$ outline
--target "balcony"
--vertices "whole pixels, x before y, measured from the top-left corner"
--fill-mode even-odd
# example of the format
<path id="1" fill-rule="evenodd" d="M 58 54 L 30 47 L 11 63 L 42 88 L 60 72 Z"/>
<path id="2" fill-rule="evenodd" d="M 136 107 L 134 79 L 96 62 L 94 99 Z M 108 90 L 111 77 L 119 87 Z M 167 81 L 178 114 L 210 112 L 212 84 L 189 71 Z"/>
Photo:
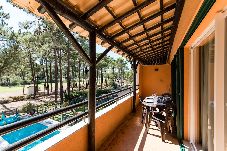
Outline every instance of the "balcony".
<path id="1" fill-rule="evenodd" d="M 27 128 L 33 126 L 35 124 L 46 123 L 44 122 L 47 118 L 51 123 L 51 117 L 61 114 L 65 114 L 67 111 L 72 110 L 77 111 L 75 116 L 66 119 L 59 123 L 55 123 L 47 128 L 34 134 L 29 136 L 24 139 L 18 140 L 2 147 L 3 142 L 1 140 L 1 150 L 12 150 L 20 148 L 28 144 L 32 145 L 32 142 L 40 138 L 44 138 L 56 132 L 58 134 L 31 149 L 38 150 L 43 150 L 47 149 L 52 150 L 56 149 L 58 150 L 66 145 L 68 150 L 73 150 L 77 147 L 77 150 L 87 150 L 88 144 L 87 138 L 88 132 L 87 105 L 88 101 L 86 99 L 85 101 L 46 113 L 25 119 L 15 123 L 0 127 L 0 133 L 2 136 L 2 138 L 5 138 L 13 133 L 26 127 Z M 131 111 L 132 107 L 132 87 L 127 87 L 97 98 L 96 109 L 97 112 L 96 117 L 96 132 L 97 146 L 101 146 L 102 142 L 110 135 Z M 18 134 L 15 133 L 15 137 L 19 137 Z M 85 111 L 80 112 L 82 107 Z M 75 144 L 74 142 L 81 142 Z M 37 126 L 33 128 L 38 128 Z"/>
<path id="2" fill-rule="evenodd" d="M 88 150 L 90 151 L 99 150 L 180 150 L 178 142 L 182 138 L 182 115 L 182 104 L 178 102 L 183 98 L 174 98 L 178 110 L 177 121 L 177 133 L 178 140 L 168 134 L 165 142 L 161 142 L 160 131 L 154 123 L 149 126 L 148 131 L 141 122 L 141 107 L 139 104 L 139 96 L 144 98 L 155 93 L 159 95 L 166 92 L 171 93 L 171 74 L 175 73 L 178 75 L 172 76 L 172 82 L 182 80 L 181 74 L 171 70 L 171 66 L 167 63 L 180 18 L 181 13 L 184 5 L 184 1 L 161 1 L 157 3 L 153 0 L 140 3 L 136 1 L 127 1 L 126 5 L 118 10 L 115 5 L 121 5 L 122 1 L 116 0 L 111 8 L 111 1 L 91 2 L 90 10 L 83 8 L 85 1 L 79 1 L 71 3 L 60 1 L 40 0 L 29 3 L 16 0 L 12 2 L 40 16 L 50 15 L 46 19 L 53 20 L 62 31 L 72 45 L 81 57 L 89 66 L 89 90 L 88 99 L 81 102 L 46 113 L 29 118 L 20 121 L 0 128 L 0 135 L 7 135 L 11 133 L 17 132 L 17 130 L 32 131 L 37 129 L 36 124 L 42 123 L 41 131 L 22 139 L 16 140 L 7 145 L 3 150 L 15 150 L 23 147 L 29 144 L 33 144 L 35 140 L 43 139 L 42 143 L 29 147 L 34 150 L 74 150 L 83 151 Z M 128 88 L 97 98 L 96 97 L 96 69 L 97 65 L 110 50 L 117 52 L 126 58 L 131 62 L 133 71 L 133 88 Z M 71 32 L 72 31 L 89 38 L 89 56 Z M 72 111 L 76 114 L 57 123 L 48 120 L 54 116 L 59 115 L 64 116 L 68 111 Z M 96 57 L 96 43 L 103 45 L 106 49 L 100 56 Z M 102 8 L 110 15 L 109 22 L 101 20 L 103 13 Z M 180 94 L 178 91 L 182 85 L 176 84 L 176 87 L 172 87 L 173 96 Z M 140 86 L 139 90 L 135 90 L 137 82 Z M 142 11 L 149 12 L 147 17 Z M 78 5 L 78 9 L 70 7 Z M 127 20 L 129 24 L 122 23 Z M 178 61 L 174 67 L 178 67 Z M 118 27 L 114 28 L 115 23 Z M 99 17 L 95 16 L 97 12 Z M 136 69 L 139 64 L 139 70 Z M 149 26 L 145 24 L 149 22 Z M 51 139 L 48 135 L 52 135 Z M 139 15 L 134 16 L 135 13 Z M 26 130 L 23 128 L 30 128 Z"/>
<path id="3" fill-rule="evenodd" d="M 164 150 L 175 151 L 180 149 L 178 140 L 169 134 L 166 135 L 165 142 L 162 142 L 159 128 L 152 122 L 148 131 L 147 131 L 145 127 L 141 122 L 141 114 L 142 109 L 138 99 L 139 90 L 137 90 L 137 97 L 136 101 L 137 109 L 136 113 L 132 113 L 132 103 L 133 97 L 131 88 L 124 88 L 126 89 L 119 90 L 113 93 L 97 98 L 96 128 L 95 136 L 96 140 L 96 150 L 104 151 L 127 150 Z M 60 133 L 37 145 L 31 150 L 48 150 L 52 151 L 59 150 L 77 150 L 79 151 L 88 150 L 88 126 L 87 111 L 78 113 L 78 115 L 56 124 L 46 129 L 10 145 L 6 148 L 1 148 L 4 150 L 12 150 L 17 149 L 31 143 L 36 140 L 44 137 L 54 131 L 60 131 Z M 22 121 L 0 128 L 0 134 L 6 134 L 12 131 L 44 120 L 58 114 L 63 113 L 74 108 L 78 108 L 82 106 L 86 106 L 87 101 L 83 101 L 83 102 L 63 108 Z M 112 98 L 114 99 L 107 99 Z"/>
<path id="4" fill-rule="evenodd" d="M 121 151 L 125 150 L 129 151 L 136 150 L 140 151 L 147 150 L 162 151 L 160 150 L 177 151 L 181 150 L 179 145 L 178 140 L 169 134 L 166 135 L 165 142 L 161 142 L 161 134 L 159 128 L 157 128 L 154 124 L 154 123 L 151 124 L 149 130 L 147 131 L 145 127 L 141 122 L 141 106 L 140 104 L 137 108 L 137 112 L 135 114 L 131 114 L 125 118 L 123 123 L 119 126 L 103 145 L 101 146 L 100 151 L 114 151 L 118 150 Z"/>

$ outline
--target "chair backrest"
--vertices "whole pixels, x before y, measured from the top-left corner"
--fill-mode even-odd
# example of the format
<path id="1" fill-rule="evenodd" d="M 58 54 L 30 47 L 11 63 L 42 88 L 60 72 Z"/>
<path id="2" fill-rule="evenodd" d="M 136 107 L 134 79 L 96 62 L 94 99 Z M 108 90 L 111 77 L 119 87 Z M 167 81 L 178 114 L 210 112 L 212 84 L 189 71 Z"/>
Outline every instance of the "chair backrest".
<path id="1" fill-rule="evenodd" d="M 4 120 L 6 117 L 4 113 L 5 112 L 2 112 L 1 119 L 2 120 Z"/>

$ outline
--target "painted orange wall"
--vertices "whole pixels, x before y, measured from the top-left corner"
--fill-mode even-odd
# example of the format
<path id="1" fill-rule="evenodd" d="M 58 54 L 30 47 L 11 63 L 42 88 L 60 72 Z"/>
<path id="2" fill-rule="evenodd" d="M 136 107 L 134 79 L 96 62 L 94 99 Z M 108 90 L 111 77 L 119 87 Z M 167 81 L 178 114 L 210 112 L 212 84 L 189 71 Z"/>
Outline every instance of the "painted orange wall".
<path id="1" fill-rule="evenodd" d="M 185 3 L 185 4 L 180 20 L 178 28 L 174 41 L 173 48 L 172 48 L 169 60 L 169 62 L 171 62 L 178 49 L 192 22 L 202 4 L 204 0 L 186 0 Z M 227 5 L 227 1 L 225 0 L 216 0 L 215 4 L 213 6 L 208 13 L 194 33 L 186 45 L 186 46 L 188 49 L 195 40 L 213 20 L 217 12 L 222 11 Z M 187 12 L 190 10 L 190 13 Z"/>
<path id="2" fill-rule="evenodd" d="M 96 150 L 98 150 L 105 141 L 114 131 L 123 121 L 127 115 L 128 116 L 132 111 L 132 97 L 128 98 L 128 99 L 109 111 L 97 118 L 96 119 Z M 49 151 L 87 151 L 88 149 L 88 126 L 86 125 L 69 136 L 54 145 L 47 150 Z M 137 106 L 139 102 L 138 92 L 137 94 L 137 98 L 136 102 Z"/>
<path id="3" fill-rule="evenodd" d="M 87 146 L 88 138 L 88 126 L 86 125 L 72 134 L 62 140 L 49 148 L 48 151 L 87 151 L 88 149 L 88 144 Z"/>
<path id="4" fill-rule="evenodd" d="M 185 49 L 184 52 L 184 138 L 185 140 L 189 140 L 189 103 L 190 105 L 189 97 L 190 93 L 189 88 L 189 81 L 190 67 L 189 63 L 190 57 L 190 51 L 189 49 Z"/>
<path id="5" fill-rule="evenodd" d="M 184 49 L 185 50 L 184 71 L 184 103 L 184 133 L 185 139 L 189 139 L 188 128 L 189 128 L 190 116 L 189 107 L 190 97 L 190 83 L 189 85 L 190 74 L 189 70 L 191 65 L 190 66 L 189 50 L 192 44 L 202 33 L 214 19 L 216 15 L 216 13 L 222 11 L 226 6 L 227 8 L 227 0 L 216 0 L 215 4 L 211 8 L 206 16 L 200 24 L 187 43 Z M 173 47 L 170 55 L 169 62 L 171 62 L 174 57 L 174 56 L 182 42 L 193 20 L 202 4 L 204 0 L 186 0 L 184 8 L 181 17 L 176 35 L 174 41 Z M 190 10 L 190 13 L 187 12 Z M 196 119 L 198 121 L 199 119 L 200 118 Z M 199 133 L 199 131 L 196 132 Z"/>
<path id="6" fill-rule="evenodd" d="M 141 96 L 144 98 L 151 95 L 155 93 L 159 95 L 163 94 L 161 93 L 171 92 L 171 66 L 167 64 L 165 65 L 154 65 L 150 66 L 140 65 L 139 68 L 139 76 L 140 86 Z M 155 71 L 155 69 L 158 69 L 158 71 Z"/>
<path id="7" fill-rule="evenodd" d="M 183 9 L 180 20 L 178 26 L 177 32 L 176 33 L 176 37 L 175 35 L 173 46 L 170 55 L 169 62 L 171 62 L 173 60 L 174 56 L 175 55 L 185 36 L 187 32 L 190 27 L 190 26 L 193 21 L 193 20 L 197 13 L 201 5 L 204 0 L 185 0 L 184 8 Z"/>

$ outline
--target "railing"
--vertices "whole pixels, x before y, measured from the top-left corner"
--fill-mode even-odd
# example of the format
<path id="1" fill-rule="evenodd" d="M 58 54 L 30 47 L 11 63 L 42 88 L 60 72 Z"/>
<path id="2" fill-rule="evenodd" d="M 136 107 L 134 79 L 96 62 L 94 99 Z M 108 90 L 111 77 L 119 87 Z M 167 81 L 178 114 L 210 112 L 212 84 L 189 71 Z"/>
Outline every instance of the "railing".
<path id="1" fill-rule="evenodd" d="M 11 124 L 5 126 L 0 128 L 0 136 L 2 135 L 18 129 L 35 123 L 49 118 L 60 114 L 77 108 L 87 106 L 88 102 L 86 99 L 85 101 L 72 105 L 58 109 L 55 110 L 41 115 L 36 116 Z M 50 133 L 64 126 L 73 122 L 77 122 L 86 117 L 87 117 L 88 112 L 85 108 L 84 112 L 65 120 L 46 129 L 30 136 L 21 140 L 10 145 L 6 148 L 3 150 L 10 151 L 15 150 L 24 146 L 40 138 L 45 136 Z M 96 98 L 97 101 L 96 106 L 96 110 L 98 111 L 107 107 L 115 103 L 119 100 L 131 94 L 132 92 L 132 87 L 127 87 L 129 88 L 125 88 L 116 91 Z"/>

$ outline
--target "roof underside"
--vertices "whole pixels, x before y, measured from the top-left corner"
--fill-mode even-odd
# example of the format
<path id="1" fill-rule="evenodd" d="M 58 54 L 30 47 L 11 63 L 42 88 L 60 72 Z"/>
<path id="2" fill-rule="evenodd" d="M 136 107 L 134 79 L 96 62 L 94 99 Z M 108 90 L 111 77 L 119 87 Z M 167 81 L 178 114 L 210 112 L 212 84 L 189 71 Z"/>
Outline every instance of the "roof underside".
<path id="1" fill-rule="evenodd" d="M 48 3 L 58 14 L 64 23 L 71 31 L 75 32 L 84 37 L 88 37 L 90 31 L 96 31 L 97 35 L 97 43 L 107 48 L 110 46 L 115 46 L 112 50 L 130 59 L 135 58 L 143 64 L 165 64 L 172 46 L 180 16 L 182 10 L 183 0 L 160 0 L 41 0 Z M 39 16 L 43 16 L 49 19 L 51 19 L 37 0 L 11 0 L 16 4 L 26 9 Z"/>

